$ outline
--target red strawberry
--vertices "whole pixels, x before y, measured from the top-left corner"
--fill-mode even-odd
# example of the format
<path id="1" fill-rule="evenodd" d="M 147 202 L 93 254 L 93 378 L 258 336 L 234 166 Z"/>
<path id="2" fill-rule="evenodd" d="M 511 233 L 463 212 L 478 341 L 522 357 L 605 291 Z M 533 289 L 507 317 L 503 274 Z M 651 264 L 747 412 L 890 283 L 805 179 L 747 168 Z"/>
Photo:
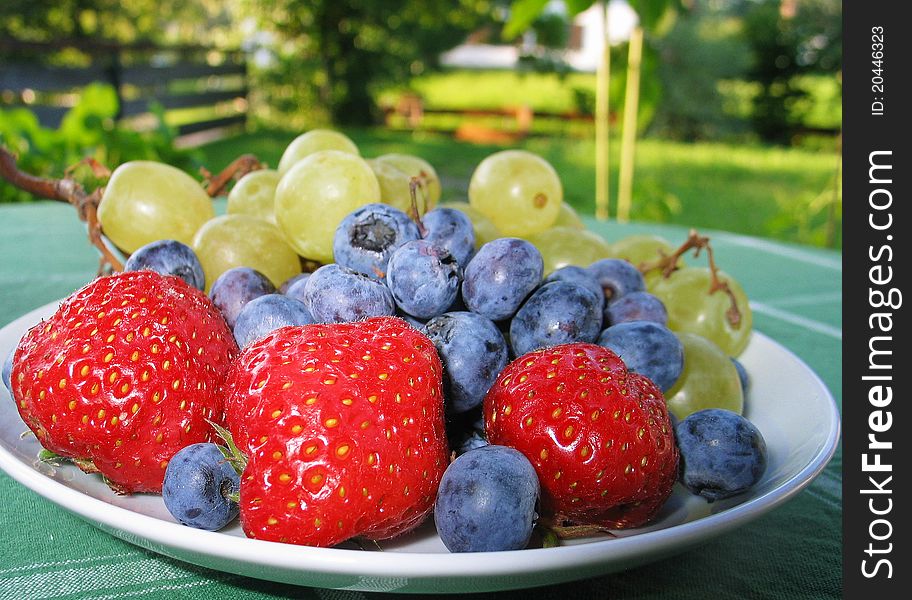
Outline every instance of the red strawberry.
<path id="1" fill-rule="evenodd" d="M 676 476 L 678 453 L 663 396 L 657 387 L 644 376 L 628 372 L 620 358 L 610 350 L 594 344 L 574 343 L 531 352 L 516 359 L 503 370 L 486 396 L 483 409 L 489 442 L 513 447 L 522 452 L 534 465 L 542 486 L 543 514 L 552 515 L 556 521 L 616 528 L 639 526 L 652 518 L 671 493 Z"/>
<path id="2" fill-rule="evenodd" d="M 239 449 L 249 457 L 242 477 L 240 494 L 241 524 L 248 537 L 312 546 L 330 546 L 356 536 L 377 539 L 390 538 L 416 527 L 432 510 L 439 481 L 448 463 L 441 381 L 442 368 L 433 343 L 399 318 L 380 317 L 358 322 L 281 328 L 245 348 L 229 373 L 226 423 Z"/>
<path id="3" fill-rule="evenodd" d="M 46 449 L 72 460 L 87 472 L 100 472 L 112 488 L 122 493 L 161 491 L 166 463 L 181 447 L 209 439 L 212 430 L 206 419 L 222 416 L 221 383 L 238 348 L 223 318 L 206 296 L 180 279 L 143 270 L 98 278 L 66 299 L 52 317 L 29 330 L 16 350 L 11 380 L 20 415 Z"/>

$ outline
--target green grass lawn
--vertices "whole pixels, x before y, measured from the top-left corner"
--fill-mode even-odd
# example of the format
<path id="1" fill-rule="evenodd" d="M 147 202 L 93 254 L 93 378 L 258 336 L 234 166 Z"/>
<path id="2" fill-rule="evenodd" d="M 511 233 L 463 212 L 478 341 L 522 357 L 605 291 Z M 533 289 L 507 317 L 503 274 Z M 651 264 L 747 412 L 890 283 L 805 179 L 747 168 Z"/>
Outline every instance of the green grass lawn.
<path id="1" fill-rule="evenodd" d="M 707 229 L 717 229 L 820 246 L 825 246 L 829 206 L 838 190 L 836 182 L 838 158 L 835 152 L 813 152 L 808 150 L 755 145 L 748 146 L 707 143 L 688 144 L 652 139 L 641 140 L 637 152 L 631 220 L 671 223 Z M 369 129 L 345 131 L 356 142 L 365 158 L 395 151 L 424 157 L 436 168 L 443 182 L 443 200 L 465 199 L 468 182 L 476 165 L 487 155 L 503 148 L 462 143 L 445 135 Z M 562 178 L 566 200 L 585 215 L 594 213 L 594 143 L 589 139 L 533 137 L 515 146 L 538 153 L 552 163 Z M 252 153 L 273 167 L 294 133 L 267 131 L 232 137 L 201 147 L 206 166 L 215 172 L 241 153 Z M 611 216 L 615 215 L 618 141 L 613 139 Z M 835 245 L 841 247 L 841 195 L 838 196 Z"/>

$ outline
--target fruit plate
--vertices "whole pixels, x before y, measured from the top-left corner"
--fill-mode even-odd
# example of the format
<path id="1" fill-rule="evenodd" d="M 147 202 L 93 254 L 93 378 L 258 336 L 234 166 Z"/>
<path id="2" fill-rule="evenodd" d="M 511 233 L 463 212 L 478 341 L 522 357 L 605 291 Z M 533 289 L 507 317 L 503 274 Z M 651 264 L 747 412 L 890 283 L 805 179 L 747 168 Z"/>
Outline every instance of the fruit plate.
<path id="1" fill-rule="evenodd" d="M 419 530 L 396 540 L 382 543 L 383 552 L 350 547 L 312 548 L 247 539 L 237 523 L 220 532 L 198 531 L 178 524 L 168 513 L 159 495 L 116 496 L 97 476 L 85 475 L 73 466 L 52 467 L 36 460 L 40 448 L 34 435 L 22 436 L 26 429 L 5 387 L 0 395 L 0 467 L 21 484 L 108 533 L 149 550 L 204 567 L 272 581 L 316 587 L 370 591 L 428 592 L 475 592 L 521 588 L 559 583 L 614 572 L 673 555 L 743 525 L 789 500 L 817 476 L 835 452 L 840 430 L 840 417 L 832 396 L 817 376 L 794 354 L 764 335 L 756 332 L 741 358 L 752 380 L 746 415 L 762 431 L 769 449 L 768 469 L 761 481 L 748 493 L 711 504 L 678 486 L 656 519 L 648 526 L 601 537 L 576 540 L 558 548 L 536 548 L 510 552 L 449 554 L 428 520 Z M 56 302 L 34 310 L 0 330 L 0 356 L 5 356 L 27 329 L 56 310 Z"/>

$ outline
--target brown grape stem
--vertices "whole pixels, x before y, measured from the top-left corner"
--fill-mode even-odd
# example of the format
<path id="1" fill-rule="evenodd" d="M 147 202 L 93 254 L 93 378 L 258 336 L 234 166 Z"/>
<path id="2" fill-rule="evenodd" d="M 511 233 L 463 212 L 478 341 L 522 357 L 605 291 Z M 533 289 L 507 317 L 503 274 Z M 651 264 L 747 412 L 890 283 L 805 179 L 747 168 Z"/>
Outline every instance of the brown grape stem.
<path id="1" fill-rule="evenodd" d="M 421 176 L 415 176 L 410 178 L 409 182 L 410 200 L 411 198 L 410 216 L 418 226 L 419 232 L 422 238 L 426 236 L 427 230 L 422 221 L 420 212 L 418 207 L 417 196 L 417 190 L 421 187 L 424 198 L 426 208 L 428 198 L 425 183 Z"/>
<path id="2" fill-rule="evenodd" d="M 211 173 L 204 168 L 199 169 L 204 178 L 204 184 L 207 194 L 212 198 L 220 196 L 224 194 L 230 182 L 235 181 L 247 174 L 251 172 L 265 168 L 265 165 L 259 161 L 257 157 L 251 154 L 245 154 L 240 156 L 233 161 L 217 175 L 213 177 Z"/>
<path id="3" fill-rule="evenodd" d="M 89 242 L 101 252 L 99 274 L 110 270 L 123 271 L 123 264 L 109 249 L 103 242 L 101 228 L 96 214 L 103 192 L 103 187 L 99 187 L 88 194 L 83 186 L 73 178 L 72 173 L 80 163 L 67 169 L 62 179 L 53 179 L 38 177 L 19 170 L 17 157 L 4 146 L 0 146 L 0 175 L 14 186 L 38 197 L 71 204 L 75 208 L 80 219 L 87 223 Z M 100 177 L 110 175 L 110 170 L 95 161 L 90 159 L 82 161 L 91 167 L 95 175 Z"/>
<path id="4" fill-rule="evenodd" d="M 705 249 L 711 274 L 711 282 L 708 295 L 720 291 L 724 293 L 730 298 L 730 306 L 726 311 L 726 318 L 731 326 L 736 330 L 740 327 L 742 320 L 742 315 L 738 305 L 737 300 L 727 281 L 722 280 L 719 276 L 719 269 L 715 261 L 714 252 L 708 236 L 701 236 L 695 229 L 691 229 L 687 238 L 682 245 L 671 254 L 667 255 L 660 250 L 660 258 L 652 262 L 645 263 L 638 268 L 644 274 L 650 271 L 660 269 L 663 277 L 667 278 L 679 268 L 678 263 L 679 258 L 689 251 L 693 249 L 693 256 L 698 257 L 701 251 Z"/>

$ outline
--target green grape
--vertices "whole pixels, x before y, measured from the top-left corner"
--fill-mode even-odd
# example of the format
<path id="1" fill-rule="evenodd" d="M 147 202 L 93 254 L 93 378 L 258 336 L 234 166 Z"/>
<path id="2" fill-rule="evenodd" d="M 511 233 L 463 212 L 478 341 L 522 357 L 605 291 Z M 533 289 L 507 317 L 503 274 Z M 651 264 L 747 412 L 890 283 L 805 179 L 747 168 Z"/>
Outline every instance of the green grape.
<path id="1" fill-rule="evenodd" d="M 230 214 L 246 214 L 264 219 L 275 223 L 274 207 L 275 199 L 275 193 L 280 177 L 279 173 L 275 170 L 263 169 L 248 173 L 239 179 L 228 194 L 226 212 Z"/>
<path id="2" fill-rule="evenodd" d="M 368 164 L 359 156 L 334 150 L 324 150 L 310 155 L 295 164 L 281 179 L 276 190 L 275 213 L 277 223 L 294 250 L 304 258 L 324 263 L 333 262 L 333 241 L 335 230 L 344 217 L 357 208 L 366 204 L 380 202 L 380 187 L 376 177 Z"/>
<path id="3" fill-rule="evenodd" d="M 416 197 L 419 213 L 423 214 L 438 204 L 441 194 L 441 187 L 440 180 L 434 168 L 425 160 L 416 156 L 404 154 L 391 153 L 382 155 L 368 161 L 377 176 L 381 186 L 381 196 L 383 202 L 397 207 L 406 212 L 410 212 L 411 204 L 410 182 L 412 177 L 417 177 L 420 185 L 416 190 Z"/>
<path id="4" fill-rule="evenodd" d="M 456 209 L 461 211 L 468 216 L 473 225 L 476 239 L 476 249 L 480 248 L 483 244 L 498 238 L 505 237 L 489 219 L 466 202 L 458 201 L 447 201 L 438 206 Z"/>
<path id="5" fill-rule="evenodd" d="M 547 274 L 563 266 L 572 265 L 585 267 L 600 259 L 611 257 L 611 246 L 602 238 L 592 231 L 566 227 L 553 227 L 539 233 L 527 237 L 526 239 L 537 247 L 541 253 L 544 261 L 544 272 Z"/>
<path id="6" fill-rule="evenodd" d="M 324 150 L 335 150 L 355 155 L 360 155 L 358 148 L 350 138 L 337 131 L 325 129 L 314 129 L 298 136 L 286 148 L 280 160 L 278 167 L 279 174 L 283 175 L 296 163 L 310 154 Z"/>
<path id="7" fill-rule="evenodd" d="M 576 210 L 572 206 L 565 202 L 562 202 L 556 219 L 553 225 L 555 227 L 572 227 L 581 230 L 586 228 L 581 218 Z"/>
<path id="8" fill-rule="evenodd" d="M 291 277 L 302 271 L 300 259 L 284 238 L 275 224 L 250 215 L 235 214 L 215 217 L 202 226 L 195 235 L 192 245 L 203 267 L 208 291 L 214 281 L 228 269 L 241 266 L 252 268 L 262 273 L 277 287 Z"/>
<path id="9" fill-rule="evenodd" d="M 741 286 L 730 276 L 719 270 L 718 278 L 727 283 L 733 294 L 737 309 L 737 316 L 732 311 L 732 298 L 721 289 L 711 293 L 712 277 L 711 269 L 704 267 L 685 267 L 673 272 L 669 277 L 654 276 L 647 278 L 648 289 L 664 303 L 668 313 L 668 325 L 673 331 L 694 333 L 709 339 L 730 356 L 737 357 L 748 344 L 752 328 L 752 314 L 747 297 Z"/>
<path id="10" fill-rule="evenodd" d="M 612 245 L 613 257 L 627 260 L 636 266 L 655 261 L 661 258 L 662 254 L 671 255 L 675 250 L 668 241 L 658 235 L 642 234 L 628 236 L 615 241 Z M 683 261 L 679 259 L 678 265 L 683 265 Z"/>
<path id="11" fill-rule="evenodd" d="M 525 237 L 544 230 L 553 225 L 558 215 L 563 199 L 562 185 L 554 168 L 540 156 L 523 150 L 506 150 L 489 155 L 477 166 L 471 177 L 468 190 L 469 203 L 491 220 L 505 236 Z"/>
<path id="12" fill-rule="evenodd" d="M 677 382 L 665 395 L 668 409 L 680 420 L 699 410 L 710 408 L 724 408 L 740 414 L 743 410 L 743 394 L 737 371 L 729 356 L 709 340 L 696 334 L 681 332 L 676 334 L 681 341 L 684 349 L 684 368 Z"/>
<path id="13" fill-rule="evenodd" d="M 189 245 L 198 229 L 215 214 L 211 200 L 199 183 L 186 173 L 172 166 L 152 161 L 133 161 L 122 164 L 115 169 L 105 188 L 97 213 L 104 235 L 120 249 L 129 254 L 148 243 L 162 239 L 173 239 Z"/>

